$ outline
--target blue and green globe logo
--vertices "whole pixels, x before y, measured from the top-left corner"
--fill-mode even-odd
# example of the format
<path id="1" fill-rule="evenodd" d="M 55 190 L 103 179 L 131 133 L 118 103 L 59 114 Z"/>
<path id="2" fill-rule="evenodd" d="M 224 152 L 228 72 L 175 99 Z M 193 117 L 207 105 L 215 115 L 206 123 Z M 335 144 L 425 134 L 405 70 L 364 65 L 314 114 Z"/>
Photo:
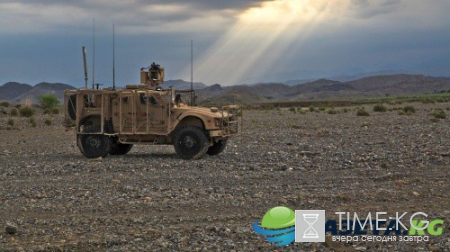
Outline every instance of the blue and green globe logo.
<path id="1" fill-rule="evenodd" d="M 259 226 L 258 221 L 254 221 L 253 227 L 254 231 L 259 234 L 265 236 L 266 240 L 272 243 L 277 246 L 283 246 L 288 245 L 295 240 L 295 212 L 289 208 L 281 206 L 278 206 L 273 208 L 266 212 L 261 221 L 261 226 Z"/>

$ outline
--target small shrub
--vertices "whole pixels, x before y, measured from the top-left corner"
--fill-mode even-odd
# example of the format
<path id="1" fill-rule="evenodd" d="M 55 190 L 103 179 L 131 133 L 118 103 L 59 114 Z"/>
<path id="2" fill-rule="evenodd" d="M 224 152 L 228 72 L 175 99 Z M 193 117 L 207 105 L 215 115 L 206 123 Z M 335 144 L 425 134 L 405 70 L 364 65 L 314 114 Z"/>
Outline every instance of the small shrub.
<path id="1" fill-rule="evenodd" d="M 60 109 L 58 108 L 53 108 L 52 110 L 52 114 L 56 114 L 55 115 L 60 113 Z"/>
<path id="2" fill-rule="evenodd" d="M 339 112 L 333 108 L 329 110 L 328 109 L 328 114 L 336 114 Z"/>
<path id="3" fill-rule="evenodd" d="M 401 109 L 398 113 L 398 115 L 405 115 L 406 113 L 402 110 Z"/>
<path id="4" fill-rule="evenodd" d="M 12 108 L 14 109 L 11 109 L 10 114 L 12 116 L 18 116 L 18 110 L 16 108 Z"/>
<path id="5" fill-rule="evenodd" d="M 34 117 L 30 117 L 29 122 L 30 120 L 30 123 L 33 128 L 37 126 L 37 123 L 35 118 Z"/>
<path id="6" fill-rule="evenodd" d="M 357 111 L 357 116 L 369 116 L 369 114 L 365 109 L 361 109 Z"/>
<path id="7" fill-rule="evenodd" d="M 435 117 L 433 118 L 440 119 L 444 119 L 446 118 L 446 114 L 444 110 L 440 109 L 438 109 L 434 110 L 431 114 L 433 116 Z"/>
<path id="8" fill-rule="evenodd" d="M 314 112 L 315 109 L 314 106 L 311 105 L 309 108 L 310 113 L 311 112 Z"/>
<path id="9" fill-rule="evenodd" d="M 407 114 L 411 114 L 416 112 L 416 111 L 415 107 L 411 106 L 405 106 L 403 109 L 403 111 Z"/>
<path id="10" fill-rule="evenodd" d="M 296 113 L 296 108 L 292 107 L 288 109 L 290 110 L 288 111 L 294 112 L 292 113 Z"/>
<path id="11" fill-rule="evenodd" d="M 9 102 L 3 101 L 5 102 L 1 102 L 0 105 L 3 107 L 9 107 L 10 106 Z"/>
<path id="12" fill-rule="evenodd" d="M 325 111 L 327 109 L 324 107 L 319 107 L 319 111 Z"/>
<path id="13" fill-rule="evenodd" d="M 421 102 L 424 104 L 431 104 L 429 103 L 433 104 L 436 103 L 432 100 L 430 99 L 425 99 Z"/>
<path id="14" fill-rule="evenodd" d="M 19 109 L 19 112 L 20 116 L 25 117 L 30 117 L 34 115 L 35 114 L 35 110 L 32 107 L 28 106 L 24 106 Z"/>
<path id="15" fill-rule="evenodd" d="M 377 104 L 379 105 L 375 105 L 373 109 L 374 112 L 386 112 L 388 110 L 387 107 L 381 104 Z"/>
<path id="16" fill-rule="evenodd" d="M 12 126 L 16 125 L 15 124 L 15 122 L 13 118 L 9 118 L 7 122 L 7 125 Z"/>
<path id="17" fill-rule="evenodd" d="M 396 104 L 395 101 L 391 100 L 387 102 L 389 105 L 395 105 Z"/>
<path id="18" fill-rule="evenodd" d="M 46 94 L 38 96 L 37 99 L 45 114 L 47 114 L 52 113 L 53 109 L 58 108 L 58 106 L 61 104 L 55 94 L 51 93 L 48 94 Z"/>
<path id="19" fill-rule="evenodd" d="M 344 108 L 342 111 L 344 113 L 346 113 L 350 110 L 348 108 Z"/>
<path id="20" fill-rule="evenodd" d="M 52 120 L 48 118 L 46 119 L 45 119 L 44 123 L 48 126 L 52 125 Z"/>

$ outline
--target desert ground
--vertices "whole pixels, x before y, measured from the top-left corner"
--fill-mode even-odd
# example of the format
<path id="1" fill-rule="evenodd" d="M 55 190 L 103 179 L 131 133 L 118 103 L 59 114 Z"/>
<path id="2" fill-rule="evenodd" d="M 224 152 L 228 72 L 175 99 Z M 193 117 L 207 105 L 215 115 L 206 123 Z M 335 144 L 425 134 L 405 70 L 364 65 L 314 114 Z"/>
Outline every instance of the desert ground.
<path id="1" fill-rule="evenodd" d="M 52 125 L 47 125 L 43 122 L 48 115 L 36 114 L 36 127 L 32 127 L 28 118 L 14 117 L 14 126 L 7 125 L 9 108 L 5 108 L 6 113 L 0 116 L 0 251 L 274 251 L 450 251 L 450 118 L 437 119 L 430 113 L 438 108 L 449 114 L 450 103 L 387 104 L 388 112 L 373 112 L 373 105 L 363 105 L 370 116 L 357 116 L 358 107 L 335 108 L 336 114 L 328 113 L 329 109 L 310 108 L 295 109 L 245 110 L 243 133 L 231 139 L 225 151 L 217 156 L 204 156 L 201 160 L 188 161 L 178 158 L 172 146 L 134 146 L 131 152 L 124 156 L 109 156 L 103 159 L 86 159 L 77 149 L 74 131 L 61 127 L 62 115 L 52 116 Z M 338 211 L 357 212 L 363 214 L 370 212 L 426 212 L 431 218 L 445 220 L 443 235 L 432 237 L 426 242 L 354 242 L 350 243 L 332 242 L 328 236 L 326 243 L 294 243 L 286 247 L 276 247 L 252 230 L 252 223 L 261 219 L 266 211 L 275 206 L 285 206 L 295 210 L 324 209 L 330 218 Z M 401 113 L 404 106 L 414 106 L 416 113 Z"/>

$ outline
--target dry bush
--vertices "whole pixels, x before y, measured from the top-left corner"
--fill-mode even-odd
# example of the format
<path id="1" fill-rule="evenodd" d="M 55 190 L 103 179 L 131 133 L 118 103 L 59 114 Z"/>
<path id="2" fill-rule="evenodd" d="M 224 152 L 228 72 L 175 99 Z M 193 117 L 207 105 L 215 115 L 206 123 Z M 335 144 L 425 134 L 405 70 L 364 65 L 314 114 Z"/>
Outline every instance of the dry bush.
<path id="1" fill-rule="evenodd" d="M 416 112 L 416 111 L 415 107 L 410 105 L 411 106 L 405 106 L 403 109 L 403 111 L 407 114 L 411 114 Z"/>
<path id="2" fill-rule="evenodd" d="M 370 116 L 370 114 L 364 109 L 359 109 L 357 113 L 357 116 Z"/>
<path id="3" fill-rule="evenodd" d="M 446 114 L 444 110 L 440 109 L 435 109 L 431 114 L 434 118 L 439 119 L 444 119 L 446 118 Z"/>
<path id="4" fill-rule="evenodd" d="M 19 109 L 19 112 L 20 116 L 24 117 L 28 117 L 28 118 L 34 115 L 35 114 L 35 110 L 30 106 L 24 106 Z"/>
<path id="5" fill-rule="evenodd" d="M 15 124 L 15 122 L 13 118 L 9 118 L 7 122 L 7 125 L 12 126 L 16 125 Z"/>
<path id="6" fill-rule="evenodd" d="M 378 104 L 374 106 L 373 111 L 376 112 L 386 112 L 388 110 L 387 107 L 381 104 Z"/>
<path id="7" fill-rule="evenodd" d="M 11 109 L 10 114 L 10 116 L 18 116 L 18 110 L 16 108 L 12 108 L 14 109 Z"/>

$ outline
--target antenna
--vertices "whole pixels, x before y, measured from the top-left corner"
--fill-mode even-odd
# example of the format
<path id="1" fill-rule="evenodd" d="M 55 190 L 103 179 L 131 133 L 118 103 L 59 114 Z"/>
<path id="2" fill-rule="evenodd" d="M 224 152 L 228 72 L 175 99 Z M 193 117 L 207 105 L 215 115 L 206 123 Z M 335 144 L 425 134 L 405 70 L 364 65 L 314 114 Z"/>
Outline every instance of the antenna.
<path id="1" fill-rule="evenodd" d="M 193 86 L 193 39 L 191 39 L 191 105 L 192 107 L 195 103 L 194 99 Z"/>
<path id="2" fill-rule="evenodd" d="M 113 23 L 113 90 L 115 90 L 115 26 Z"/>
<path id="3" fill-rule="evenodd" d="M 92 89 L 94 89 L 95 85 L 94 86 L 95 80 L 95 18 L 93 18 L 93 57 L 92 74 Z"/>
<path id="4" fill-rule="evenodd" d="M 87 69 L 86 52 L 86 47 L 84 46 L 82 46 L 83 60 L 84 64 L 84 68 L 85 82 L 85 89 L 87 89 L 88 83 L 88 74 Z"/>

